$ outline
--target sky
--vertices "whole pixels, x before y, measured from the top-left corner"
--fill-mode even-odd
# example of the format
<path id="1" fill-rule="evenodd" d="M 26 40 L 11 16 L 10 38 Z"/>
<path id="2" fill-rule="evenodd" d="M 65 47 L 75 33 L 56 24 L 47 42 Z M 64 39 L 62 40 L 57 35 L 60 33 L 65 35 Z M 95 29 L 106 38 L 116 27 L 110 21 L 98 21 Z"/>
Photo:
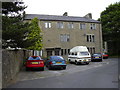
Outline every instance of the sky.
<path id="1" fill-rule="evenodd" d="M 96 20 L 99 18 L 100 18 L 100 13 L 106 9 L 106 7 L 107 7 L 111 4 L 113 4 L 120 1 L 120 0 L 23 0 L 24 4 L 27 6 L 28 6 L 25 10 L 27 15 L 28 14 L 38 14 L 53 15 L 62 15 L 65 13 L 63 12 L 68 12 L 68 16 L 77 16 L 82 17 L 89 13 L 92 13 L 92 18 Z"/>

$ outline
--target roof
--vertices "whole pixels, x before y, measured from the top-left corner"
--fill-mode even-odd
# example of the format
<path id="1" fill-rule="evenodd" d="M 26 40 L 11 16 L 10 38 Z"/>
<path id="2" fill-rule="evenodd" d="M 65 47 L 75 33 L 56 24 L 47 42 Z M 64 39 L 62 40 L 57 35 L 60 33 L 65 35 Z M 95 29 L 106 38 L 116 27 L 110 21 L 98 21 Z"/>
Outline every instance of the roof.
<path id="1" fill-rule="evenodd" d="M 73 47 L 71 50 L 70 48 L 70 52 L 77 52 L 84 51 L 88 51 L 87 47 L 85 46 L 77 46 Z"/>
<path id="2" fill-rule="evenodd" d="M 53 15 L 48 15 L 34 14 L 26 14 L 25 19 L 26 20 L 30 20 L 36 17 L 40 20 L 47 21 L 66 21 L 79 22 L 87 22 L 100 23 L 100 21 L 94 20 L 89 18 L 83 17 L 67 16 L 63 16 Z"/>

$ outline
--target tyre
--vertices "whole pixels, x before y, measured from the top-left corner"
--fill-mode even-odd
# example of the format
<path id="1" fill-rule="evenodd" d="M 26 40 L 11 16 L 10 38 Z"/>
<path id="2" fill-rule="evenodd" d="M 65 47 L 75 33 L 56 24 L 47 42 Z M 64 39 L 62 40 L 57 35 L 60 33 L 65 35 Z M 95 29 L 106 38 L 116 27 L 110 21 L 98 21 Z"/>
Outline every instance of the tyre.
<path id="1" fill-rule="evenodd" d="M 51 70 L 53 68 L 50 66 L 48 66 L 48 69 Z"/>
<path id="2" fill-rule="evenodd" d="M 90 62 L 86 62 L 86 65 L 90 64 L 88 63 Z"/>
<path id="3" fill-rule="evenodd" d="M 29 69 L 30 68 L 26 67 L 26 71 L 29 71 Z"/>
<path id="4" fill-rule="evenodd" d="M 75 63 L 77 66 L 79 64 L 76 60 Z"/>
<path id="5" fill-rule="evenodd" d="M 99 61 L 102 62 L 102 59 Z"/>
<path id="6" fill-rule="evenodd" d="M 40 70 L 44 71 L 44 67 Z"/>
<path id="7" fill-rule="evenodd" d="M 64 66 L 63 69 L 66 69 L 66 66 Z"/>
<path id="8" fill-rule="evenodd" d="M 69 58 L 69 63 L 72 64 L 71 60 Z"/>

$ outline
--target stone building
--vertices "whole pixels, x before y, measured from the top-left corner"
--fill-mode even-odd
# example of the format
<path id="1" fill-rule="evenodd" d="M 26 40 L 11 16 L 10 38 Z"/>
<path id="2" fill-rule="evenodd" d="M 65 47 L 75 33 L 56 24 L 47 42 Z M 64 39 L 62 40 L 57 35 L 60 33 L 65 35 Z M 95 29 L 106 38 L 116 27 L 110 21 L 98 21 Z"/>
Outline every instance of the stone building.
<path id="1" fill-rule="evenodd" d="M 63 14 L 63 16 L 54 15 L 50 15 L 32 14 L 26 14 L 25 20 L 29 20 L 28 21 L 36 17 L 39 19 L 39 25 L 42 31 L 43 39 L 43 55 L 44 57 L 52 55 L 61 55 L 65 57 L 67 56 L 71 48 L 75 46 L 87 46 L 87 47 L 91 54 L 92 53 L 97 53 L 102 52 L 102 34 L 101 25 L 100 21 L 94 20 L 92 18 L 92 14 L 90 13 L 84 16 L 84 17 L 69 16 L 68 17 L 67 12 Z"/>

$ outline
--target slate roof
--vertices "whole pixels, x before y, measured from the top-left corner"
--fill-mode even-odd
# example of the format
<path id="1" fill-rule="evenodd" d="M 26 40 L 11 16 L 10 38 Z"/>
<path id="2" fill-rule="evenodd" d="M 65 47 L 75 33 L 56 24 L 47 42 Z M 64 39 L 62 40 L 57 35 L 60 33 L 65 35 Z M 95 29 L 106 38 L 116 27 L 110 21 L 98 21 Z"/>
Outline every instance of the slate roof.
<path id="1" fill-rule="evenodd" d="M 95 20 L 84 17 L 80 17 L 70 16 L 64 16 L 52 15 L 48 15 L 34 14 L 26 14 L 25 19 L 25 20 L 29 20 L 35 18 L 33 17 L 37 17 L 39 20 L 50 21 L 66 21 L 79 22 L 87 22 L 100 23 L 100 21 Z"/>

